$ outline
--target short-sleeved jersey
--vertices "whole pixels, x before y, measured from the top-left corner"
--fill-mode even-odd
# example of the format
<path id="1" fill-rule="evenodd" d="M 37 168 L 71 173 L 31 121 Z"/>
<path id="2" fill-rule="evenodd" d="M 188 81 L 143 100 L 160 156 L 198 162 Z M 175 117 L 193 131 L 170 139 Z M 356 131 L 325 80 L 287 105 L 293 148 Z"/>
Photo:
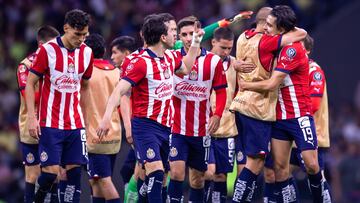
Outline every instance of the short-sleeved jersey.
<path id="1" fill-rule="evenodd" d="M 213 88 L 215 90 L 227 87 L 225 73 L 224 73 L 222 61 L 220 57 L 210 52 L 208 52 L 204 49 L 201 49 L 201 54 L 196 60 L 189 74 L 184 76 L 174 75 L 174 94 L 173 98 L 174 112 L 172 131 L 172 133 L 190 136 L 204 136 L 209 135 L 208 130 L 208 124 L 211 113 L 210 95 Z M 186 54 L 183 48 L 177 51 L 178 55 L 185 56 Z"/>
<path id="2" fill-rule="evenodd" d="M 94 59 L 94 67 L 92 77 L 89 79 L 88 88 L 81 90 L 81 106 L 84 112 L 87 140 L 86 140 L 88 152 L 99 154 L 114 154 L 119 152 L 121 141 L 121 134 L 120 117 L 119 113 L 115 110 L 112 115 L 111 120 L 110 127 L 108 135 L 101 140 L 98 138 L 96 131 L 102 118 L 105 113 L 107 101 L 120 79 L 120 70 L 109 63 L 108 61 L 100 59 Z"/>
<path id="3" fill-rule="evenodd" d="M 237 41 L 237 46 L 236 55 L 237 59 L 253 63 L 257 66 L 252 72 L 247 73 L 237 72 L 238 83 L 240 79 L 247 81 L 262 81 L 270 78 L 273 65 L 273 59 L 280 47 L 282 35 L 271 36 L 256 31 L 252 29 L 246 31 L 240 35 Z M 246 116 L 260 120 L 269 121 L 276 121 L 276 112 L 277 92 L 275 91 L 259 92 L 246 90 L 248 91 L 238 91 L 230 107 L 230 111 L 236 111 Z"/>
<path id="4" fill-rule="evenodd" d="M 163 57 L 158 57 L 154 52 L 149 49 L 145 49 L 143 53 L 133 58 L 126 68 L 123 79 L 129 81 L 133 87 L 131 92 L 132 96 L 132 113 L 133 117 L 137 117 L 148 118 L 157 122 L 165 126 L 170 127 L 171 121 L 171 98 L 173 94 L 173 76 L 175 71 L 180 68 L 182 63 L 181 58 L 173 51 L 168 50 L 165 52 Z"/>
<path id="5" fill-rule="evenodd" d="M 17 78 L 18 86 L 20 93 L 20 99 L 19 118 L 18 120 L 20 136 L 20 141 L 27 144 L 36 144 L 39 142 L 38 141 L 29 135 L 28 128 L 28 121 L 27 110 L 25 100 L 25 93 L 24 93 L 26 85 L 26 81 L 29 73 L 29 70 L 36 56 L 36 53 L 32 53 L 22 61 L 21 62 L 18 66 L 17 71 Z M 42 83 L 42 77 L 36 85 L 35 90 L 35 109 L 38 114 L 38 107 L 40 95 L 39 87 Z"/>
<path id="6" fill-rule="evenodd" d="M 316 127 L 316 131 L 318 142 L 319 147 L 330 147 L 329 128 L 329 123 L 328 102 L 327 91 L 326 80 L 324 72 L 321 68 L 315 61 L 309 60 L 309 72 L 310 78 L 309 82 L 310 90 L 310 97 L 321 97 L 320 106 L 316 112 L 314 112 L 314 120 Z"/>
<path id="7" fill-rule="evenodd" d="M 140 54 L 142 54 L 144 52 L 144 48 L 140 48 L 138 49 L 127 56 L 125 57 L 121 65 L 120 66 L 120 78 L 123 78 L 125 75 L 126 69 L 132 59 Z"/>
<path id="8" fill-rule="evenodd" d="M 79 47 L 72 50 L 66 49 L 61 40 L 61 37 L 58 37 L 42 45 L 39 49 L 38 54 L 30 71 L 40 77 L 44 77 L 44 82 L 42 86 L 40 104 L 40 126 L 67 130 L 74 129 L 84 128 L 84 122 L 80 104 L 79 106 L 80 94 L 81 80 L 90 78 L 93 70 L 93 61 L 92 50 L 83 43 Z"/>
<path id="9" fill-rule="evenodd" d="M 283 120 L 287 119 L 298 118 L 307 115 L 312 115 L 311 99 L 309 93 L 309 70 L 308 59 L 305 48 L 303 46 L 300 42 L 296 42 L 282 48 L 279 56 L 277 61 L 277 65 L 274 71 L 279 71 L 283 72 L 287 74 L 279 88 L 278 99 L 276 110 L 277 120 Z"/>
<path id="10" fill-rule="evenodd" d="M 232 137 L 237 135 L 238 133 L 237 128 L 235 122 L 235 114 L 229 111 L 229 108 L 233 100 L 236 89 L 236 71 L 233 66 L 233 61 L 234 63 L 235 58 L 231 56 L 229 56 L 222 60 L 223 66 L 224 71 L 226 75 L 227 84 L 226 93 L 226 105 L 223 113 L 221 118 L 219 127 L 216 132 L 215 132 L 210 136 L 217 137 Z M 211 98 L 211 102 L 212 112 L 215 112 L 216 106 L 216 91 L 212 91 Z"/>

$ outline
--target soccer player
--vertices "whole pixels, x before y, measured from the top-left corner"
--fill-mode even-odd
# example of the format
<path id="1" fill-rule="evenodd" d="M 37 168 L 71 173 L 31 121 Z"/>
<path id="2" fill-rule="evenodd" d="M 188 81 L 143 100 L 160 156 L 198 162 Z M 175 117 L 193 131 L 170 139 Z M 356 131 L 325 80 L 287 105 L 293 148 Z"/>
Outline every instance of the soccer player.
<path id="1" fill-rule="evenodd" d="M 100 140 L 96 133 L 96 128 L 98 127 L 101 117 L 104 113 L 107 100 L 120 79 L 120 69 L 116 68 L 103 58 L 105 51 L 105 41 L 101 35 L 97 34 L 91 34 L 86 39 L 84 43 L 92 49 L 94 58 L 94 65 L 92 77 L 88 80 L 88 88 L 84 90 L 81 90 L 81 106 L 84 112 L 84 117 L 87 137 L 86 141 L 89 159 L 88 172 L 90 177 L 89 181 L 92 189 L 92 197 L 93 203 L 110 202 L 120 202 L 119 195 L 111 179 L 117 152 L 119 152 L 121 143 L 121 135 L 120 116 L 118 111 L 113 111 L 111 122 L 111 127 L 107 137 Z"/>
<path id="2" fill-rule="evenodd" d="M 132 91 L 132 102 L 133 117 L 132 122 L 132 134 L 134 141 L 135 147 L 145 167 L 146 176 L 148 201 L 157 203 L 162 202 L 162 184 L 164 177 L 164 166 L 168 158 L 171 115 L 171 98 L 173 94 L 173 76 L 175 72 L 181 75 L 188 74 L 196 58 L 203 31 L 199 29 L 195 32 L 192 45 L 187 55 L 182 59 L 167 49 L 174 45 L 176 38 L 176 32 L 170 28 L 169 21 L 165 22 L 163 17 L 156 15 L 144 22 L 142 29 L 143 36 L 145 41 L 148 46 L 143 53 L 132 59 L 126 70 L 125 75 L 116 87 L 108 102 L 105 114 L 97 131 L 99 137 L 104 137 L 108 133 L 111 114 L 114 108 L 119 105 L 120 97 L 125 94 L 130 90 Z"/>
<path id="3" fill-rule="evenodd" d="M 239 133 L 242 137 L 246 158 L 246 164 L 239 175 L 235 184 L 235 188 L 233 198 L 233 202 L 240 202 L 251 201 L 256 184 L 257 177 L 263 169 L 266 155 L 269 153 L 269 144 L 271 136 L 272 122 L 276 119 L 275 115 L 276 95 L 275 91 L 263 92 L 250 91 L 238 91 L 230 108 L 231 110 L 235 111 L 239 120 Z M 272 70 L 273 58 L 280 46 L 303 39 L 306 35 L 306 31 L 300 29 L 280 35 L 272 36 L 264 34 L 264 27 L 266 23 L 266 19 L 272 9 L 268 7 L 264 7 L 259 10 L 256 16 L 256 29 L 246 30 L 243 34 L 239 36 L 237 43 L 237 51 L 236 56 L 238 60 L 244 60 L 240 67 L 244 68 L 252 64 L 256 65 L 255 70 L 250 73 L 238 73 L 238 79 L 242 79 L 248 81 L 262 81 L 270 78 Z M 269 193 L 272 194 L 273 186 L 266 179 L 265 194 Z"/>
<path id="4" fill-rule="evenodd" d="M 323 202 L 327 203 L 331 202 L 331 195 L 330 186 L 326 180 L 324 173 L 325 166 L 324 163 L 324 157 L 326 150 L 330 147 L 329 130 L 328 100 L 327 95 L 327 91 L 325 75 L 323 69 L 313 60 L 309 59 L 309 70 L 310 78 L 309 82 L 310 90 L 310 96 L 312 103 L 312 111 L 314 115 L 314 120 L 316 127 L 316 132 L 318 144 L 318 157 L 319 165 L 321 170 L 322 178 L 324 186 L 323 197 Z M 293 147 L 291 152 L 290 167 L 290 173 L 292 173 L 293 169 L 297 167 L 305 168 L 300 153 L 298 149 Z M 305 48 L 308 55 L 310 55 L 314 45 L 314 39 L 308 35 L 307 35 L 303 42 Z M 295 190 L 296 186 L 292 189 Z"/>
<path id="5" fill-rule="evenodd" d="M 235 58 L 230 55 L 233 46 L 234 38 L 234 34 L 230 28 L 225 28 L 219 27 L 214 32 L 214 37 L 211 42 L 212 46 L 211 52 L 219 56 L 223 64 L 223 71 L 225 72 L 227 81 L 226 96 L 226 105 L 220 121 L 219 127 L 212 135 L 210 154 L 208 165 L 208 169 L 205 174 L 206 181 L 205 186 L 209 178 L 214 181 L 214 185 L 212 193 L 205 196 L 210 196 L 209 201 L 212 202 L 226 202 L 227 194 L 227 186 L 226 181 L 228 172 L 232 172 L 233 168 L 235 153 L 235 137 L 238 133 L 235 122 L 235 115 L 228 110 L 235 94 L 236 88 L 236 72 L 234 68 Z M 213 91 L 211 95 L 211 103 L 212 111 L 216 112 L 216 91 Z M 207 193 L 206 188 L 205 189 L 205 193 Z"/>
<path id="6" fill-rule="evenodd" d="M 172 100 L 174 107 L 174 112 L 171 141 L 170 142 L 170 154 L 169 158 L 170 164 L 170 174 L 171 178 L 168 189 L 168 193 L 170 198 L 170 202 L 180 202 L 182 198 L 182 184 L 185 178 L 185 173 L 186 165 L 189 166 L 190 194 L 189 201 L 196 202 L 203 202 L 204 198 L 204 174 L 207 169 L 207 162 L 209 154 L 209 149 L 211 141 L 210 135 L 219 127 L 220 120 L 226 103 L 226 78 L 220 57 L 201 48 L 197 53 L 197 58 L 194 65 L 191 69 L 191 72 L 186 77 L 175 73 L 174 80 L 174 95 Z M 182 49 L 177 51 L 179 55 L 184 57 L 188 54 L 192 44 L 192 39 L 195 32 L 195 26 L 198 21 L 193 15 L 180 20 L 178 24 L 179 36 L 185 46 Z M 216 110 L 212 116 L 210 113 L 211 109 L 210 104 L 210 95 L 213 88 L 216 92 Z"/>
<path id="7" fill-rule="evenodd" d="M 311 102 L 309 94 L 309 66 L 306 51 L 301 42 L 297 42 L 284 46 L 281 50 L 277 60 L 277 64 L 270 78 L 266 80 L 255 82 L 240 81 L 239 88 L 243 91 L 248 90 L 262 92 L 279 89 L 278 100 L 276 107 L 276 121 L 273 126 L 271 148 L 274 160 L 275 177 L 276 181 L 275 184 L 278 196 L 277 202 L 282 202 L 297 201 L 291 198 L 288 181 L 289 175 L 289 164 L 291 145 L 294 140 L 302 155 L 308 175 L 314 203 L 315 202 L 322 202 L 322 177 L 317 158 L 317 142 L 314 122 L 312 117 Z M 295 28 L 296 17 L 293 11 L 287 6 L 275 6 L 266 20 L 265 31 L 272 35 L 287 33 Z"/>
<path id="8" fill-rule="evenodd" d="M 80 94 L 80 87 L 85 88 L 92 73 L 93 65 L 93 59 L 91 49 L 83 43 L 88 32 L 89 18 L 88 14 L 80 10 L 75 9 L 66 13 L 64 24 L 64 35 L 56 38 L 40 46 L 37 57 L 31 69 L 27 80 L 26 93 L 26 97 L 28 113 L 28 124 L 29 134 L 33 137 L 39 140 L 39 149 L 41 165 L 41 174 L 38 179 L 39 189 L 36 193 L 35 198 L 35 202 L 43 202 L 45 195 L 51 188 L 59 172 L 60 165 L 65 166 L 67 179 L 64 197 L 64 202 L 79 202 L 81 190 L 80 186 L 81 170 L 80 166 L 87 163 L 86 136 L 81 108 L 79 104 Z M 35 105 L 35 85 L 41 77 L 44 77 L 44 83 L 41 90 L 40 107 L 39 121 L 36 116 Z"/>
<path id="9" fill-rule="evenodd" d="M 23 162 L 25 166 L 25 190 L 24 203 L 32 203 L 34 200 L 35 188 L 35 184 L 37 179 L 40 174 L 40 162 L 38 150 L 38 140 L 30 136 L 28 130 L 28 121 L 25 94 L 26 81 L 29 73 L 30 68 L 37 54 L 36 53 L 32 53 L 23 60 L 20 63 L 17 69 L 17 78 L 20 94 L 19 124 L 20 138 L 21 145 L 22 149 L 23 158 Z M 46 25 L 39 28 L 37 32 L 37 37 L 38 47 L 50 40 L 60 35 L 58 31 L 51 26 Z M 42 83 L 36 84 L 35 97 L 35 112 L 38 112 L 39 108 L 40 92 L 40 87 Z M 52 196 L 51 198 L 57 198 L 57 186 L 54 184 L 51 190 Z"/>

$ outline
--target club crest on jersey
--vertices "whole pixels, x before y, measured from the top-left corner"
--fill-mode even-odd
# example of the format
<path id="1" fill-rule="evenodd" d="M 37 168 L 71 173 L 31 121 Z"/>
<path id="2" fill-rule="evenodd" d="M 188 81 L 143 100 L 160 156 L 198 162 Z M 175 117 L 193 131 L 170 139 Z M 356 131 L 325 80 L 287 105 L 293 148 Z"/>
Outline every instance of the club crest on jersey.
<path id="1" fill-rule="evenodd" d="M 165 78 L 165 79 L 169 79 L 170 77 L 170 72 L 168 68 L 166 68 L 163 73 L 163 74 Z"/>
<path id="2" fill-rule="evenodd" d="M 189 74 L 189 79 L 195 81 L 198 79 L 198 75 L 197 71 L 193 69 L 193 71 L 192 69 L 190 73 Z"/>
<path id="3" fill-rule="evenodd" d="M 243 160 L 244 158 L 244 156 L 242 152 L 240 150 L 237 154 L 237 155 L 236 159 L 237 157 L 237 162 L 239 162 Z"/>
<path id="4" fill-rule="evenodd" d="M 26 67 L 24 64 L 21 64 L 19 68 L 19 72 L 21 73 L 25 72 L 27 68 Z"/>
<path id="5" fill-rule="evenodd" d="M 44 162 L 48 160 L 48 156 L 46 152 L 44 150 L 40 155 L 40 159 L 43 163 Z"/>
<path id="6" fill-rule="evenodd" d="M 178 152 L 176 148 L 174 147 L 173 146 L 170 150 L 170 156 L 172 157 L 176 157 L 178 154 Z"/>
<path id="7" fill-rule="evenodd" d="M 296 55 L 296 50 L 293 48 L 289 48 L 288 50 L 287 48 L 286 54 L 290 59 L 294 58 Z"/>
<path id="8" fill-rule="evenodd" d="M 32 153 L 28 153 L 26 156 L 26 161 L 30 164 L 34 162 L 35 160 L 35 158 L 33 154 Z"/>
<path id="9" fill-rule="evenodd" d="M 315 72 L 314 76 L 314 80 L 319 81 L 321 81 L 322 80 L 322 76 L 320 72 Z"/>
<path id="10" fill-rule="evenodd" d="M 67 70 L 68 73 L 74 73 L 75 71 L 75 67 L 73 63 L 70 63 Z"/>
<path id="11" fill-rule="evenodd" d="M 146 155 L 148 159 L 153 159 L 155 157 L 155 153 L 153 149 L 149 148 L 148 149 Z"/>

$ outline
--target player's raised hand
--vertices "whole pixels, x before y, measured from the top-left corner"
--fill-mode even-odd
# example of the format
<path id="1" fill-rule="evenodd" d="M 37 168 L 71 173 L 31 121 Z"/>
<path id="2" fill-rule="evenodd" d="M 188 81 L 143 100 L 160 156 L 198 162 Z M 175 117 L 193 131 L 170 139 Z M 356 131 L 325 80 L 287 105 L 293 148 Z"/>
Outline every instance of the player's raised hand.
<path id="1" fill-rule="evenodd" d="M 104 116 L 99 125 L 99 126 L 96 131 L 99 138 L 101 140 L 108 134 L 110 127 L 110 119 L 109 119 L 105 117 Z"/>
<path id="2" fill-rule="evenodd" d="M 234 17 L 233 21 L 235 21 L 241 19 L 247 19 L 251 18 L 251 16 L 253 13 L 253 11 L 243 11 L 241 12 L 237 15 Z"/>
<path id="3" fill-rule="evenodd" d="M 28 129 L 30 136 L 31 136 L 36 139 L 38 140 L 39 139 L 40 131 L 40 127 L 38 122 L 38 118 L 37 120 L 36 116 L 32 116 L 28 118 Z"/>
<path id="4" fill-rule="evenodd" d="M 196 21 L 194 25 L 194 32 L 193 34 L 191 46 L 196 47 L 200 47 L 200 44 L 203 37 L 205 33 L 203 29 L 201 29 L 201 25 L 199 21 Z"/>
<path id="5" fill-rule="evenodd" d="M 219 127 L 220 121 L 220 117 L 217 115 L 213 115 L 210 119 L 208 128 L 209 134 L 213 134 Z"/>
<path id="6" fill-rule="evenodd" d="M 251 62 L 248 62 L 244 60 L 235 60 L 233 66 L 236 71 L 243 73 L 249 73 L 253 71 L 256 67 L 256 65 Z"/>

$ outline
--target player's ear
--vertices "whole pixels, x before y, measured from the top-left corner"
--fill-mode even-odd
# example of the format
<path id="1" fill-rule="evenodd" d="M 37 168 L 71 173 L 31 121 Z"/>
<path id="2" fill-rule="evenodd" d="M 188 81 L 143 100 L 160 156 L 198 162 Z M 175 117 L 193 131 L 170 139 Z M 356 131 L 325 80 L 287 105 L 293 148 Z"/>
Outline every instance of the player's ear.
<path id="1" fill-rule="evenodd" d="M 166 41 L 166 37 L 163 33 L 160 38 L 161 41 L 164 42 Z"/>
<path id="2" fill-rule="evenodd" d="M 63 29 L 66 34 L 67 30 L 68 32 L 69 26 L 68 24 L 64 24 Z"/>
<path id="3" fill-rule="evenodd" d="M 211 41 L 212 46 L 215 46 L 216 41 L 217 40 L 213 39 Z"/>

